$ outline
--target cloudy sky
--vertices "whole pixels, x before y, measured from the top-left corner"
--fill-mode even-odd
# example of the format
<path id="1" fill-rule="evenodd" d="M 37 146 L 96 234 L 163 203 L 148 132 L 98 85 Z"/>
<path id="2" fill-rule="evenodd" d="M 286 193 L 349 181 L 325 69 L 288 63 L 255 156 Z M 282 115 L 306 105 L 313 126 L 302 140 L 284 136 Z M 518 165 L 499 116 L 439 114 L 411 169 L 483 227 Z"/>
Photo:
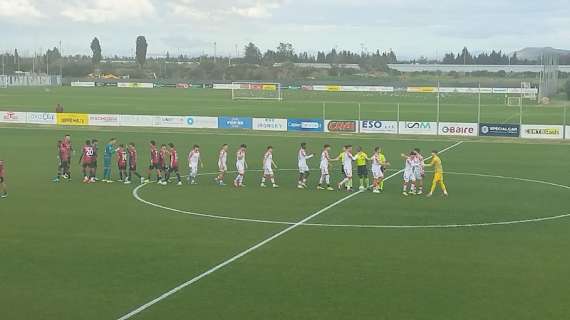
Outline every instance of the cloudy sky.
<path id="1" fill-rule="evenodd" d="M 236 54 L 235 45 L 241 49 L 246 42 L 253 41 L 263 50 L 276 47 L 279 42 L 292 42 L 298 51 L 305 50 L 312 52 L 333 48 L 357 50 L 394 49 L 399 57 L 440 56 L 449 50 L 458 51 L 465 45 L 476 51 L 502 49 L 509 52 L 528 46 L 549 46 L 570 49 L 570 6 L 567 0 L 550 0 L 546 2 L 530 0 L 345 0 L 0 0 L 0 51 L 17 48 L 24 53 L 55 46 L 62 40 L 65 53 L 90 53 L 89 44 L 94 35 L 100 38 L 104 55 L 127 55 L 133 52 L 136 35 L 145 35 L 149 44 L 149 54 L 162 55 L 167 51 L 173 54 L 212 54 L 215 41 L 220 55 Z"/>

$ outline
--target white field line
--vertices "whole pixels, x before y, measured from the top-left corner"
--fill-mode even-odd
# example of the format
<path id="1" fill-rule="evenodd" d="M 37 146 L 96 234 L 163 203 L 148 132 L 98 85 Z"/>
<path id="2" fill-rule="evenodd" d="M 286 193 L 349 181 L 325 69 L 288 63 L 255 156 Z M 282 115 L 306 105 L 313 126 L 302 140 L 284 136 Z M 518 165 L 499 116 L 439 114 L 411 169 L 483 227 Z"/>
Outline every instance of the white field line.
<path id="1" fill-rule="evenodd" d="M 516 113 L 514 113 L 510 116 L 501 122 L 501 124 L 505 124 L 512 119 L 516 117 L 520 117 L 520 113 L 518 112 Z"/>
<path id="2" fill-rule="evenodd" d="M 416 229 L 429 228 L 433 229 L 450 228 L 461 228 L 509 225 L 525 223 L 533 223 L 570 217 L 570 214 L 562 214 L 560 215 L 537 218 L 532 218 L 520 220 L 502 221 L 474 223 L 435 224 L 429 225 L 373 225 L 351 224 L 338 224 L 306 223 L 302 226 L 317 227 L 340 228 L 357 228 L 380 229 Z M 133 191 L 133 195 L 138 201 L 155 207 L 173 212 L 190 215 L 208 218 L 244 222 L 271 224 L 290 225 L 294 225 L 296 222 L 273 220 L 269 220 L 246 218 L 239 218 L 220 215 L 191 212 L 177 209 L 150 202 L 141 198 L 138 194 L 139 189 L 146 185 L 139 185 Z M 474 173 L 450 172 L 449 171 L 445 174 L 471 176 L 512 180 L 547 185 L 566 189 L 570 189 L 570 186 L 563 185 L 546 181 L 531 179 L 505 176 Z M 280 171 L 295 171 L 298 169 L 280 169 Z M 252 171 L 263 171 L 261 170 L 249 170 Z"/>
<path id="3" fill-rule="evenodd" d="M 296 223 L 271 236 L 230 258 L 193 278 L 164 293 L 150 301 L 142 305 L 122 316 L 117 320 L 126 320 L 136 315 L 183 289 L 224 267 L 243 257 L 261 247 L 293 230 L 332 208 L 350 199 L 363 192 L 364 191 L 359 191 L 350 194 L 310 215 Z M 464 142 L 460 141 L 440 151 L 442 153 L 458 146 Z M 387 177 L 385 180 L 388 180 L 401 173 L 403 169 Z"/>

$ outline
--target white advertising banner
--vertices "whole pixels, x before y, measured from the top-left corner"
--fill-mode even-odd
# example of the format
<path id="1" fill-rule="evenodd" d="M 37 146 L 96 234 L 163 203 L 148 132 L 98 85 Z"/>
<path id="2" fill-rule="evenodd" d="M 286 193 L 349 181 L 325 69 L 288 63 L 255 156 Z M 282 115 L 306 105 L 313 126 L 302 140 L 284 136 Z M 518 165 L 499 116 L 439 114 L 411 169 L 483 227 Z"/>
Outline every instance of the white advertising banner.
<path id="1" fill-rule="evenodd" d="M 428 135 L 437 135 L 437 122 L 409 121 L 404 121 L 399 123 L 399 133 L 402 134 Z"/>
<path id="2" fill-rule="evenodd" d="M 41 124 L 52 125 L 56 124 L 56 114 L 54 113 L 29 112 L 28 112 L 27 115 L 27 121 L 25 122 L 32 124 Z"/>
<path id="3" fill-rule="evenodd" d="M 165 127 L 170 128 L 174 127 L 177 128 L 186 127 L 186 117 L 180 116 L 154 116 L 153 126 L 158 127 Z"/>
<path id="4" fill-rule="evenodd" d="M 120 126 L 144 127 L 149 127 L 153 126 L 154 116 L 144 115 L 121 115 L 120 114 L 119 119 Z"/>
<path id="5" fill-rule="evenodd" d="M 564 133 L 564 127 L 560 125 L 521 125 L 521 137 L 531 139 L 563 139 Z"/>
<path id="6" fill-rule="evenodd" d="M 186 116 L 188 117 L 183 117 L 185 118 L 183 127 L 192 128 L 218 128 L 218 118 L 216 117 L 193 116 Z"/>
<path id="7" fill-rule="evenodd" d="M 252 130 L 269 131 L 287 131 L 287 119 L 264 118 L 253 118 L 252 123 Z"/>
<path id="8" fill-rule="evenodd" d="M 74 87 L 95 87 L 95 82 L 87 82 L 77 81 L 75 82 L 71 82 L 71 86 Z"/>
<path id="9" fill-rule="evenodd" d="M 396 121 L 369 120 L 368 120 L 360 121 L 360 133 L 378 133 L 393 134 L 397 134 L 398 130 L 398 122 Z"/>
<path id="10" fill-rule="evenodd" d="M 18 112 L 4 111 L 0 111 L 0 123 L 26 123 L 27 117 L 27 116 L 26 112 Z"/>
<path id="11" fill-rule="evenodd" d="M 120 124 L 120 117 L 119 115 L 107 114 L 89 114 L 89 120 L 88 125 L 93 126 L 119 126 Z"/>
<path id="12" fill-rule="evenodd" d="M 498 94 L 507 94 L 508 92 L 508 88 L 493 88 L 493 93 Z"/>
<path id="13" fill-rule="evenodd" d="M 565 139 L 570 139 L 570 126 L 566 126 L 565 135 Z"/>
<path id="14" fill-rule="evenodd" d="M 130 82 L 119 82 L 118 84 L 117 82 L 117 87 L 122 88 L 154 88 L 154 84 L 152 83 L 148 83 Z"/>
<path id="15" fill-rule="evenodd" d="M 479 125 L 476 123 L 459 123 L 443 122 L 439 122 L 439 135 L 450 136 L 478 136 L 478 131 Z"/>
<path id="16" fill-rule="evenodd" d="M 213 89 L 227 90 L 238 89 L 239 89 L 239 84 L 233 85 L 235 84 L 213 84 Z"/>

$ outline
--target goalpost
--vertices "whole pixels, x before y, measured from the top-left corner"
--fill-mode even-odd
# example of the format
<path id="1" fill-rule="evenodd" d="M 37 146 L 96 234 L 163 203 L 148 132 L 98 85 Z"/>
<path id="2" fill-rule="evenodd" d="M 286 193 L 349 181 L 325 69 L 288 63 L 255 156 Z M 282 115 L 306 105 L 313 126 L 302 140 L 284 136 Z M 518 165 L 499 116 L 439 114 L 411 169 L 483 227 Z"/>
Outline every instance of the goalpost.
<path id="1" fill-rule="evenodd" d="M 282 86 L 278 83 L 270 83 L 248 82 L 232 82 L 232 100 L 283 100 L 282 91 Z"/>

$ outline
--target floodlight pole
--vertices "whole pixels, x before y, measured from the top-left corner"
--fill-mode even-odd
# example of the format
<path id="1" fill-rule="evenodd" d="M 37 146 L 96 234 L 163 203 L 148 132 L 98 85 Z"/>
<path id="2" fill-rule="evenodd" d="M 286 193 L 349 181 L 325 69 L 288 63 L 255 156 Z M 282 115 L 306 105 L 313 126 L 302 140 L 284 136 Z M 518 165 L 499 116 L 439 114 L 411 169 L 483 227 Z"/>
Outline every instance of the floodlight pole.
<path id="1" fill-rule="evenodd" d="M 322 113 L 323 124 L 326 120 L 326 105 L 324 101 L 322 105 L 323 106 Z"/>

